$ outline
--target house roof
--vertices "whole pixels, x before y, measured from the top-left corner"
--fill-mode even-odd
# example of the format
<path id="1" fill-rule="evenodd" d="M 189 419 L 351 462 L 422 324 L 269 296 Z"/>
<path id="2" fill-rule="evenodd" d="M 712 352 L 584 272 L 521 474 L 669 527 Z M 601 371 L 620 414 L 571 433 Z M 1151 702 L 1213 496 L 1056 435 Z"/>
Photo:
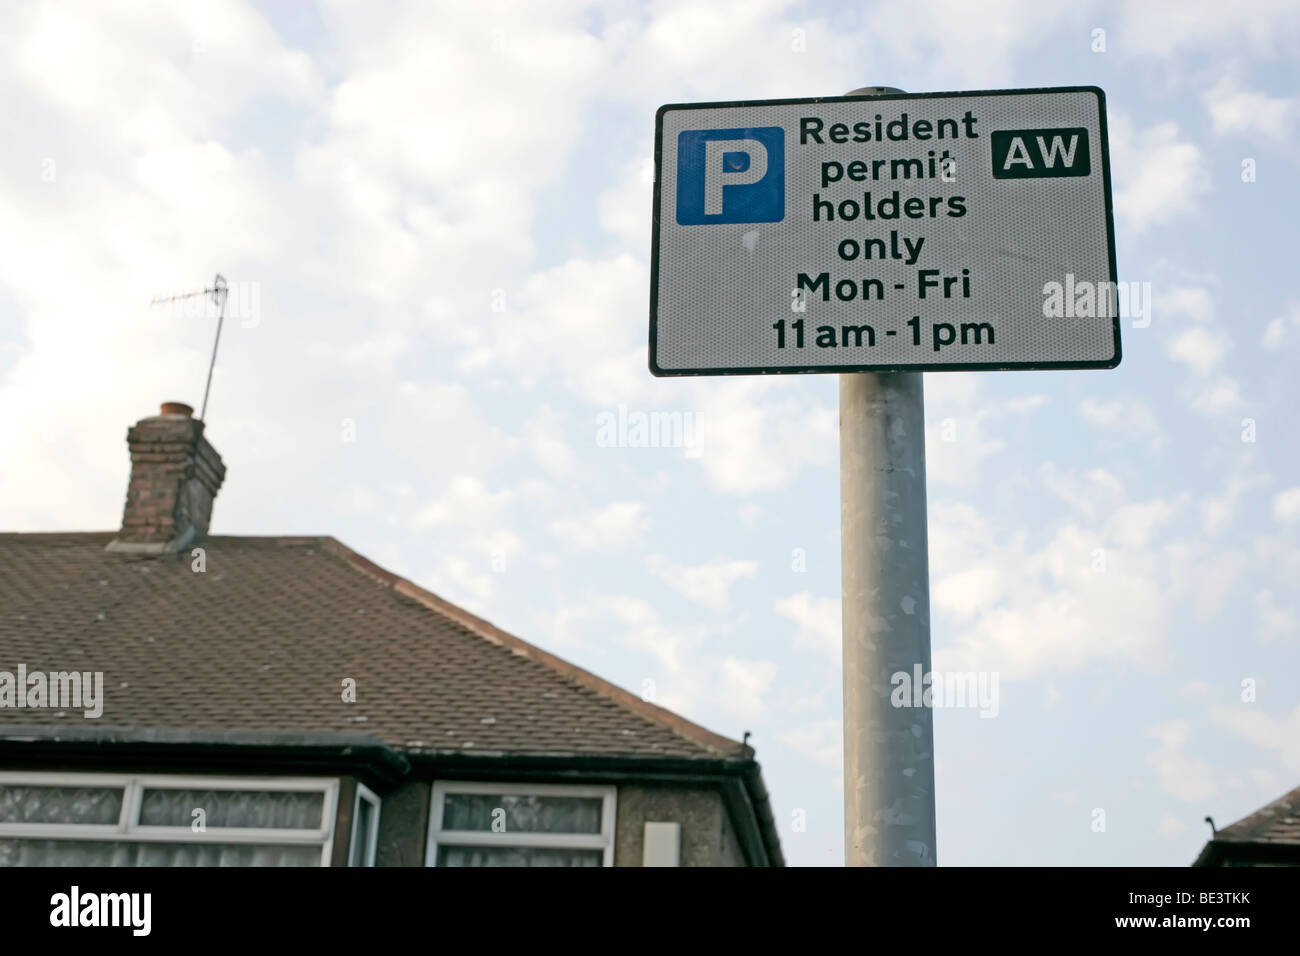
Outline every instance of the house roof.
<path id="1" fill-rule="evenodd" d="M 206 571 L 192 571 L 190 554 L 145 556 L 105 551 L 113 533 L 9 534 L 0 534 L 0 671 L 103 671 L 104 707 L 98 726 L 134 729 L 366 733 L 407 754 L 577 755 L 750 761 L 754 751 L 645 701 L 504 631 L 376 565 L 329 537 L 206 537 Z M 0 728 L 37 724 L 65 730 L 87 726 L 82 712 L 0 708 Z M 355 680 L 356 703 L 342 701 L 343 681 Z"/>
<path id="2" fill-rule="evenodd" d="M 1286 857 L 1292 860 L 1300 860 L 1300 786 L 1236 822 L 1215 832 L 1213 839 L 1206 844 L 1195 865 L 1213 865 L 1226 857 L 1248 857 L 1274 860 Z"/>
<path id="3" fill-rule="evenodd" d="M 1218 841 L 1290 844 L 1300 847 L 1300 786 L 1224 829 L 1217 830 L 1214 838 Z"/>

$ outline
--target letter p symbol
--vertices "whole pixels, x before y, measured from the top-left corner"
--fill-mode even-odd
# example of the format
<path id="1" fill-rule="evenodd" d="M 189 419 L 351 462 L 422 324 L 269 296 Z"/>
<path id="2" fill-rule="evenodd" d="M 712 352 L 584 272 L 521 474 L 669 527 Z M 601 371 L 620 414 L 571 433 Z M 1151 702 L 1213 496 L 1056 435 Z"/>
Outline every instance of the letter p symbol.
<path id="1" fill-rule="evenodd" d="M 785 196 L 784 130 L 780 127 L 762 127 L 750 129 L 686 130 L 678 136 L 676 217 L 679 224 L 780 222 L 784 218 Z"/>
<path id="2" fill-rule="evenodd" d="M 753 184 L 763 179 L 767 171 L 767 149 L 758 140 L 742 139 L 738 140 L 710 140 L 705 142 L 704 215 L 709 216 L 720 216 L 723 211 L 723 185 L 741 186 Z"/>

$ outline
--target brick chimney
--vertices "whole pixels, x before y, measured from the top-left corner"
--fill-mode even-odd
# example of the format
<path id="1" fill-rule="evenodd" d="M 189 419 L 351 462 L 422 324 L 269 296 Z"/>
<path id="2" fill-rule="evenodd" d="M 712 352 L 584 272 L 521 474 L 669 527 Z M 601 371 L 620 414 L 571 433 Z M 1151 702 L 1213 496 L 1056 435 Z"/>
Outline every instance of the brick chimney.
<path id="1" fill-rule="evenodd" d="M 127 439 L 132 465 L 121 529 L 108 550 L 141 553 L 161 553 L 181 551 L 206 534 L 210 521 L 213 501 L 225 477 L 225 468 L 220 456 L 204 436 L 204 423 L 192 418 L 193 409 L 182 402 L 162 403 L 160 415 L 142 419 L 128 430 Z"/>

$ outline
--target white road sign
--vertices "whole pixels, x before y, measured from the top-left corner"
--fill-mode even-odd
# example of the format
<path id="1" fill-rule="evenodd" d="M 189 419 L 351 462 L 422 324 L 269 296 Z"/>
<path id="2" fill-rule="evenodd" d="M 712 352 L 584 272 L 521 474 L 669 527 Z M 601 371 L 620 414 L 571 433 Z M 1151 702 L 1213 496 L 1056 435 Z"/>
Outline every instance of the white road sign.
<path id="1" fill-rule="evenodd" d="M 650 314 L 650 368 L 656 376 L 814 372 L 1115 367 L 1121 356 L 1104 92 L 1097 87 L 1064 88 L 666 105 L 656 113 L 655 181 Z"/>

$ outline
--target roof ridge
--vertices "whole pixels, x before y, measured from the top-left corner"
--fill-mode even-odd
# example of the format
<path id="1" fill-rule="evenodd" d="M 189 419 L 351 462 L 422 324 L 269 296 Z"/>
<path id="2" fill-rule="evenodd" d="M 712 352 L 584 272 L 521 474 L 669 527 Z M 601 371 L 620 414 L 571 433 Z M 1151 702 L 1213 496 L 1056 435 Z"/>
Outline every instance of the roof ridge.
<path id="1" fill-rule="evenodd" d="M 1287 816 L 1300 813 L 1300 786 L 1297 786 L 1270 802 L 1216 832 L 1215 839 L 1235 841 L 1239 840 L 1250 841 L 1258 838 L 1267 832 L 1269 825 L 1277 821 L 1279 812 L 1284 812 Z"/>
<path id="2" fill-rule="evenodd" d="M 504 630 L 373 562 L 332 536 L 321 536 L 322 546 L 357 570 L 379 583 L 460 625 L 482 639 L 546 666 L 570 682 L 587 689 L 707 750 L 727 756 L 752 758 L 753 750 L 748 745 L 715 733 L 671 711 L 649 702 L 581 667 L 563 659 Z"/>

